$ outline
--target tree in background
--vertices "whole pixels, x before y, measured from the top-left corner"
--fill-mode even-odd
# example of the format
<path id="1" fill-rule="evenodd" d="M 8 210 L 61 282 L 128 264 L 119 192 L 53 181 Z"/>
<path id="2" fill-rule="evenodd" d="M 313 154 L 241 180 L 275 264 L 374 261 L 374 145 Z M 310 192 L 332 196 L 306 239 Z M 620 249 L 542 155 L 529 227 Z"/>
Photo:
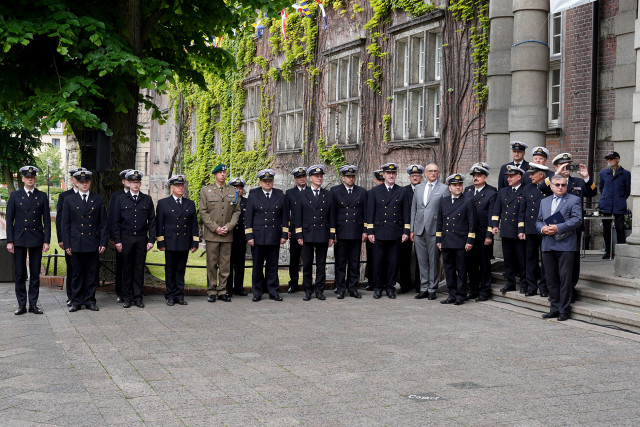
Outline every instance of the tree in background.
<path id="1" fill-rule="evenodd" d="M 36 130 L 26 128 L 23 122 L 19 119 L 9 120 L 5 117 L 0 115 L 0 168 L 2 172 L 2 180 L 7 186 L 9 193 L 15 189 L 14 184 L 15 181 L 13 175 L 18 173 L 21 166 L 34 163 L 34 153 L 41 146 L 40 133 Z M 20 179 L 17 179 L 19 188 L 22 188 L 22 183 Z"/>
<path id="2" fill-rule="evenodd" d="M 39 186 L 45 186 L 60 187 L 62 181 L 64 177 L 64 173 L 62 169 L 62 160 L 59 148 L 49 144 L 44 144 L 41 151 L 38 152 L 35 157 L 35 162 L 40 171 L 36 180 L 36 184 Z M 49 182 L 47 185 L 47 165 L 49 170 Z"/>
<path id="3" fill-rule="evenodd" d="M 116 0 L 109 2 L 101 0 L 17 0 L 0 5 L 0 48 L 4 52 L 0 59 L 0 113 L 13 118 L 18 114 L 27 125 L 38 126 L 44 132 L 58 121 L 67 122 L 83 146 L 83 129 L 100 129 L 111 136 L 111 171 L 97 175 L 94 180 L 95 190 L 108 197 L 119 187 L 118 170 L 134 167 L 138 130 L 138 105 L 152 110 L 152 119 L 162 119 L 162 114 L 141 89 L 165 91 L 174 78 L 204 85 L 203 70 L 223 70 L 235 60 L 226 50 L 212 46 L 212 36 L 232 37 L 233 30 L 253 23 L 257 10 L 274 16 L 292 1 L 270 0 Z"/>

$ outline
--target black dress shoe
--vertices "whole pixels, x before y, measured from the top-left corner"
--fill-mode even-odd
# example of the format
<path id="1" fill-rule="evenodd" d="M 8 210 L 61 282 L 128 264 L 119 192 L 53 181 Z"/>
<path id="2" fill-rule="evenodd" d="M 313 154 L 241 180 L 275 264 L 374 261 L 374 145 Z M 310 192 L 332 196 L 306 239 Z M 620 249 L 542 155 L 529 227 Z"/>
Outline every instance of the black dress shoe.
<path id="1" fill-rule="evenodd" d="M 254 296 L 252 299 L 253 302 L 257 302 L 261 301 L 262 297 L 263 296 Z"/>
<path id="2" fill-rule="evenodd" d="M 26 306 L 21 306 L 13 313 L 16 315 L 21 315 L 27 313 L 27 311 Z"/>
<path id="3" fill-rule="evenodd" d="M 95 304 L 90 304 L 85 306 L 86 308 L 87 309 L 91 311 L 99 311 L 99 307 Z"/>
<path id="4" fill-rule="evenodd" d="M 72 304 L 70 299 L 67 299 L 66 302 L 67 307 L 70 307 Z"/>
<path id="5" fill-rule="evenodd" d="M 374 290 L 373 298 L 376 299 L 380 299 L 382 295 L 382 291 L 378 289 Z"/>
<path id="6" fill-rule="evenodd" d="M 557 318 L 557 321 L 565 321 L 569 319 L 569 315 L 565 313 L 561 313 Z"/>
<path id="7" fill-rule="evenodd" d="M 396 295 L 394 291 L 387 291 L 387 295 L 389 299 L 396 299 Z"/>
<path id="8" fill-rule="evenodd" d="M 537 291 L 533 290 L 535 291 L 529 291 L 524 295 L 528 297 L 537 295 Z"/>
<path id="9" fill-rule="evenodd" d="M 288 287 L 287 293 L 292 294 L 298 291 L 299 289 L 298 285 L 292 285 Z"/>
<path id="10" fill-rule="evenodd" d="M 145 306 L 145 304 L 141 301 L 134 301 L 134 305 L 139 308 L 144 308 Z"/>
<path id="11" fill-rule="evenodd" d="M 38 314 L 43 314 L 43 311 L 39 308 L 36 306 L 30 306 L 28 311 L 31 313 Z"/>
<path id="12" fill-rule="evenodd" d="M 188 303 L 183 299 L 176 299 L 174 300 L 175 304 L 182 305 L 188 305 Z"/>
<path id="13" fill-rule="evenodd" d="M 81 306 L 79 305 L 72 304 L 72 305 L 69 310 L 69 312 L 75 312 L 81 310 Z"/>
<path id="14" fill-rule="evenodd" d="M 344 299 L 345 295 L 345 293 L 343 292 L 338 292 L 337 295 L 337 299 Z"/>
<path id="15" fill-rule="evenodd" d="M 576 295 L 572 295 L 570 301 L 571 304 L 575 303 L 577 298 L 577 296 Z"/>
<path id="16" fill-rule="evenodd" d="M 514 291 L 516 289 L 515 286 L 513 286 L 505 285 L 504 287 L 500 289 L 500 292 L 504 294 L 505 293 L 512 291 Z"/>
<path id="17" fill-rule="evenodd" d="M 247 296 L 248 294 L 247 292 L 243 291 L 236 291 L 235 290 L 234 295 L 239 296 Z"/>
<path id="18" fill-rule="evenodd" d="M 123 303 L 124 301 L 122 297 L 118 296 L 116 300 L 116 303 Z"/>
<path id="19" fill-rule="evenodd" d="M 602 259 L 611 259 L 611 258 L 610 254 L 606 253 L 602 256 Z"/>
<path id="20" fill-rule="evenodd" d="M 464 304 L 464 300 L 457 300 L 452 304 L 456 305 L 460 305 Z"/>
<path id="21" fill-rule="evenodd" d="M 132 302 L 126 302 L 126 301 L 121 305 L 125 308 L 130 308 L 132 304 L 130 303 Z"/>
<path id="22" fill-rule="evenodd" d="M 489 297 L 482 295 L 480 296 L 479 296 L 475 299 L 477 302 L 481 302 L 489 300 Z"/>
<path id="23" fill-rule="evenodd" d="M 174 300 L 170 299 L 166 299 L 166 305 L 170 306 L 174 306 L 175 303 Z"/>
<path id="24" fill-rule="evenodd" d="M 400 288 L 397 292 L 397 294 L 402 294 L 407 293 L 410 291 L 407 289 Z"/>
<path id="25" fill-rule="evenodd" d="M 277 295 L 273 296 L 274 295 L 270 295 L 269 298 L 270 300 L 279 301 L 283 301 L 283 298 L 281 296 Z"/>
<path id="26" fill-rule="evenodd" d="M 546 319 L 559 317 L 560 314 L 557 312 L 550 312 L 543 314 L 542 317 Z"/>
<path id="27" fill-rule="evenodd" d="M 323 293 L 317 293 L 316 296 L 317 299 L 320 300 L 326 300 L 326 298 Z"/>
<path id="28" fill-rule="evenodd" d="M 478 298 L 479 295 L 475 293 L 470 293 L 466 295 L 466 300 L 470 300 Z"/>
<path id="29" fill-rule="evenodd" d="M 334 294 L 338 294 L 339 292 L 337 288 L 336 288 L 333 290 Z"/>
<path id="30" fill-rule="evenodd" d="M 310 301 L 311 299 L 311 294 L 305 294 L 304 298 L 303 296 L 303 301 Z"/>
<path id="31" fill-rule="evenodd" d="M 524 288 L 520 288 L 519 293 L 522 294 L 526 294 L 527 292 L 528 291 Z"/>
<path id="32" fill-rule="evenodd" d="M 225 302 L 231 302 L 231 299 L 229 295 L 225 294 L 218 296 L 218 299 Z"/>
<path id="33" fill-rule="evenodd" d="M 215 302 L 216 300 L 216 295 L 209 295 L 207 301 L 211 303 Z"/>
<path id="34" fill-rule="evenodd" d="M 427 299 L 430 300 L 434 300 L 438 297 L 436 297 L 436 293 L 434 292 L 430 292 L 428 295 Z"/>
<path id="35" fill-rule="evenodd" d="M 423 299 L 428 297 L 429 295 L 430 294 L 426 291 L 422 292 L 418 293 L 420 294 L 414 296 L 414 299 Z"/>
<path id="36" fill-rule="evenodd" d="M 359 299 L 362 298 L 361 294 L 356 291 L 352 292 L 349 293 L 349 294 L 351 297 Z"/>
<path id="37" fill-rule="evenodd" d="M 450 297 L 446 299 L 441 301 L 440 303 L 443 304 L 452 304 L 456 302 L 455 298 L 450 298 Z"/>
<path id="38" fill-rule="evenodd" d="M 369 291 L 375 291 L 375 289 L 373 285 L 367 285 L 364 289 L 364 290 Z"/>
<path id="39" fill-rule="evenodd" d="M 544 297 L 543 298 L 550 296 L 548 294 L 548 292 L 546 292 L 540 291 L 540 297 Z"/>

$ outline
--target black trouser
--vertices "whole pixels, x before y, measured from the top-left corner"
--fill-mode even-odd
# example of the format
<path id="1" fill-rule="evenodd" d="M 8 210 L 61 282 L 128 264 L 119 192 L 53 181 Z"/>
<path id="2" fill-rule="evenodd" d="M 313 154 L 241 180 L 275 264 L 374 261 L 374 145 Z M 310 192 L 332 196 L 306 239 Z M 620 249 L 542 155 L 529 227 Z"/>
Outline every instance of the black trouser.
<path id="1" fill-rule="evenodd" d="M 73 274 L 71 282 L 71 303 L 74 305 L 88 305 L 96 303 L 95 295 L 98 279 L 98 270 L 99 252 L 76 252 L 72 251 L 71 260 L 73 267 Z"/>
<path id="2" fill-rule="evenodd" d="M 374 275 L 376 277 L 375 288 L 379 290 L 394 291 L 398 269 L 398 260 L 400 255 L 401 239 L 391 240 L 380 240 L 376 239 L 373 245 Z"/>
<path id="3" fill-rule="evenodd" d="M 366 255 L 367 259 L 365 267 L 365 276 L 367 279 L 369 286 L 375 286 L 374 271 L 373 248 L 373 244 L 367 239 L 366 244 Z"/>
<path id="4" fill-rule="evenodd" d="M 474 239 L 473 248 L 466 254 L 466 263 L 469 282 L 469 291 L 472 296 L 481 296 L 490 297 L 491 293 L 491 261 L 493 244 L 485 246 L 484 239 Z"/>
<path id="5" fill-rule="evenodd" d="M 41 261 L 42 253 L 42 245 L 34 247 L 23 247 L 14 245 L 15 291 L 19 307 L 25 307 L 27 302 L 27 292 L 26 288 L 27 270 L 26 260 L 28 252 L 29 258 L 29 270 L 30 276 L 29 283 L 28 298 L 30 307 L 36 307 L 39 295 Z"/>
<path id="6" fill-rule="evenodd" d="M 289 286 L 298 286 L 299 280 L 299 275 L 300 265 L 302 250 L 303 246 L 298 244 L 297 239 L 292 237 L 289 241 L 289 275 L 290 277 Z"/>
<path id="7" fill-rule="evenodd" d="M 409 240 L 401 244 L 398 275 L 397 280 L 400 285 L 400 288 L 404 291 L 408 291 L 412 289 L 417 289 L 419 292 L 420 286 L 420 280 L 419 265 L 413 242 Z"/>
<path id="8" fill-rule="evenodd" d="M 442 251 L 446 280 L 448 289 L 449 299 L 454 299 L 458 301 L 464 301 L 466 298 L 466 253 L 465 248 L 461 249 L 443 248 Z"/>
<path id="9" fill-rule="evenodd" d="M 73 276 L 73 268 L 71 258 L 72 257 L 65 252 L 67 251 L 64 251 L 66 267 L 67 268 L 66 283 L 66 288 L 67 300 L 71 300 L 72 291 L 71 288 L 71 283 Z"/>
<path id="10" fill-rule="evenodd" d="M 336 289 L 340 292 L 344 293 L 347 288 L 350 293 L 357 292 L 357 285 L 360 274 L 360 269 L 359 262 L 362 243 L 361 239 L 347 239 L 339 238 L 336 242 L 334 247 L 335 263 L 335 275 Z M 348 267 L 348 275 L 347 272 L 347 265 Z"/>
<path id="11" fill-rule="evenodd" d="M 305 240 L 302 250 L 303 274 L 303 285 L 305 294 L 310 294 L 315 290 L 312 284 L 313 262 L 315 252 L 316 266 L 316 270 L 315 291 L 316 295 L 323 293 L 326 285 L 326 259 L 328 248 L 328 242 L 316 243 L 306 242 Z"/>
<path id="12" fill-rule="evenodd" d="M 188 250 L 184 251 L 173 251 L 165 250 L 165 276 L 166 288 L 165 299 L 176 301 L 183 301 L 184 299 L 185 275 L 189 252 Z"/>
<path id="13" fill-rule="evenodd" d="M 540 256 L 540 249 L 542 240 L 542 236 L 538 234 L 526 234 L 525 246 L 526 256 L 525 266 L 526 272 L 525 277 L 521 279 L 521 287 L 522 287 L 529 292 L 536 292 L 538 289 L 538 283 L 541 277 Z"/>
<path id="14" fill-rule="evenodd" d="M 270 296 L 277 296 L 279 293 L 278 270 L 279 251 L 280 245 L 254 245 L 252 248 L 253 263 L 252 274 L 252 289 L 254 297 L 261 297 L 266 290 Z"/>
<path id="15" fill-rule="evenodd" d="M 516 276 L 520 275 L 521 278 L 520 283 L 521 288 L 525 286 L 526 273 L 525 268 L 525 262 L 526 242 L 516 238 L 510 238 L 502 237 L 503 259 L 504 259 L 505 273 L 507 281 L 507 286 L 516 286 Z"/>
<path id="16" fill-rule="evenodd" d="M 118 297 L 123 298 L 122 283 L 123 280 L 122 275 L 122 254 L 116 250 L 115 263 L 115 292 Z"/>
<path id="17" fill-rule="evenodd" d="M 580 253 L 582 249 L 581 242 L 583 231 L 582 227 L 576 231 L 576 236 L 578 244 L 578 251 L 574 257 L 572 277 L 572 289 L 576 289 L 575 288 L 579 279 L 580 271 L 580 264 L 581 262 Z"/>
<path id="18" fill-rule="evenodd" d="M 122 271 L 123 283 L 123 298 L 125 302 L 142 301 L 143 297 L 144 275 L 144 266 L 146 258 L 146 246 L 148 240 L 146 236 L 122 236 L 122 243 L 123 247 L 122 252 L 122 257 L 123 267 Z"/>
<path id="19" fill-rule="evenodd" d="M 609 213 L 604 215 L 613 215 L 616 232 L 617 243 L 622 244 L 626 243 L 625 226 L 624 218 L 624 214 L 613 214 Z M 605 254 L 615 255 L 615 248 L 611 244 L 611 220 L 603 220 L 603 235 L 605 246 Z"/>
<path id="20" fill-rule="evenodd" d="M 227 293 L 230 295 L 234 293 L 238 293 L 243 292 L 244 288 L 245 262 L 246 244 L 246 240 L 234 240 L 232 243 L 230 263 L 230 271 L 227 282 Z"/>
<path id="21" fill-rule="evenodd" d="M 572 251 L 544 251 L 542 254 L 549 292 L 550 304 L 550 312 L 564 313 L 569 314 L 572 289 L 572 280 L 573 260 L 577 253 Z"/>

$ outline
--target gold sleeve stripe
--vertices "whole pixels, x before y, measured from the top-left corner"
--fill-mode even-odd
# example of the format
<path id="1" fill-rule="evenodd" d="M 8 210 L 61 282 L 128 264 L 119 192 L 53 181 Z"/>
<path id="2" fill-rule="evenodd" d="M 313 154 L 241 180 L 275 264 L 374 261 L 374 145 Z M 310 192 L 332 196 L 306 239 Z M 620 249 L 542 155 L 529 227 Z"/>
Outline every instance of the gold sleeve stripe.
<path id="1" fill-rule="evenodd" d="M 296 228 L 295 231 L 296 233 L 300 233 L 302 232 L 302 228 Z"/>
<path id="2" fill-rule="evenodd" d="M 245 233 L 253 233 L 253 232 L 252 228 L 246 228 L 245 231 Z"/>
<path id="3" fill-rule="evenodd" d="M 492 232 L 493 230 L 493 228 L 492 227 L 488 227 L 487 230 L 487 231 Z"/>
<path id="4" fill-rule="evenodd" d="M 468 237 L 471 238 L 475 239 L 476 235 L 475 233 L 468 233 Z"/>
<path id="5" fill-rule="evenodd" d="M 436 232 L 436 237 L 442 237 L 442 232 Z"/>
<path id="6" fill-rule="evenodd" d="M 193 241 L 199 242 L 199 237 L 197 236 L 193 236 Z"/>
<path id="7" fill-rule="evenodd" d="M 364 225 L 365 229 L 366 227 L 367 229 L 369 224 L 365 222 Z"/>
<path id="8" fill-rule="evenodd" d="M 593 190 L 597 187 L 596 186 L 595 182 L 593 182 L 590 188 Z"/>
<path id="9" fill-rule="evenodd" d="M 334 235 L 336 231 L 335 228 L 330 228 L 330 233 L 334 233 Z"/>
<path id="10" fill-rule="evenodd" d="M 406 229 L 410 229 L 410 224 L 404 224 L 404 228 Z"/>
<path id="11" fill-rule="evenodd" d="M 157 239 L 158 242 L 164 241 L 165 240 L 164 236 L 158 236 Z"/>
<path id="12" fill-rule="evenodd" d="M 523 222 L 518 222 L 518 227 L 524 227 L 525 225 L 525 223 Z"/>
<path id="13" fill-rule="evenodd" d="M 547 177 L 544 182 L 545 182 L 545 184 L 549 186 L 551 185 L 551 181 L 550 178 Z"/>
<path id="14" fill-rule="evenodd" d="M 499 220 L 499 216 L 493 216 L 492 215 L 491 220 L 495 221 Z"/>
<path id="15" fill-rule="evenodd" d="M 282 232 L 287 232 L 287 233 L 289 232 L 289 228 L 287 227 L 282 227 Z"/>
<path id="16" fill-rule="evenodd" d="M 371 229 L 375 228 L 373 226 L 373 224 L 367 224 L 367 229 Z"/>

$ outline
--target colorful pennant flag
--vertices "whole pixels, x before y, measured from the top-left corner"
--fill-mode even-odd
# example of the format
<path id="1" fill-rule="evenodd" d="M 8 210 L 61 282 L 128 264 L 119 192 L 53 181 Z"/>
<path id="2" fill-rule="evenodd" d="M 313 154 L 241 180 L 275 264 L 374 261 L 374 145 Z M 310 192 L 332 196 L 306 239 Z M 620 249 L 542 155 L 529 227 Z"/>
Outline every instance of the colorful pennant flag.
<path id="1" fill-rule="evenodd" d="M 324 30 L 328 29 L 327 28 L 327 20 L 325 10 L 322 4 L 321 0 L 316 0 L 316 1 L 320 8 L 324 21 Z"/>
<path id="2" fill-rule="evenodd" d="M 281 28 L 284 39 L 287 40 L 286 31 L 286 20 L 288 17 L 286 10 L 287 9 L 282 9 L 281 13 Z"/>
<path id="3" fill-rule="evenodd" d="M 302 0 L 299 4 L 295 4 L 291 6 L 298 11 L 302 17 L 312 18 L 311 16 L 311 12 L 308 5 L 306 0 Z"/>

